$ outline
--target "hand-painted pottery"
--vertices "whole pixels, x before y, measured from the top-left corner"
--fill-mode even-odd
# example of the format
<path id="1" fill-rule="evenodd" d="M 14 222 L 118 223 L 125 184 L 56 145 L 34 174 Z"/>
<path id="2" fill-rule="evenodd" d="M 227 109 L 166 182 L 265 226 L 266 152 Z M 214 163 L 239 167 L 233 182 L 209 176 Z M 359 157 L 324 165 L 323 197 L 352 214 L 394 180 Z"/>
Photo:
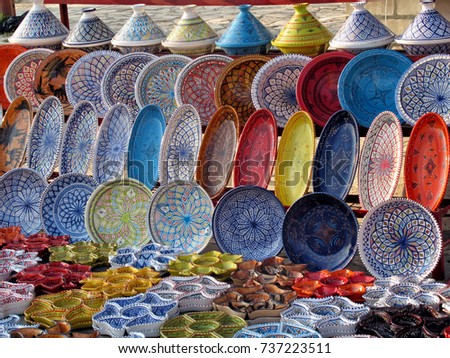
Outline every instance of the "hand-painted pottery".
<path id="1" fill-rule="evenodd" d="M 81 101 L 75 105 L 74 109 L 67 122 L 62 141 L 59 169 L 60 174 L 73 173 L 85 174 L 88 171 L 93 152 L 98 126 L 97 112 L 93 105 L 87 101 Z"/>
<path id="2" fill-rule="evenodd" d="M 233 107 L 236 111 L 238 116 L 240 125 L 243 126 L 252 113 L 256 110 L 251 97 L 251 91 L 252 83 L 257 73 L 264 64 L 268 62 L 270 58 L 258 55 L 249 55 L 235 60 L 226 66 L 223 70 L 216 84 L 214 97 L 217 108 L 221 106 L 226 105 Z"/>
<path id="3" fill-rule="evenodd" d="M 70 103 L 74 106 L 81 101 L 85 100 L 91 102 L 95 107 L 99 117 L 103 118 L 108 109 L 102 97 L 101 90 L 101 83 L 107 69 L 114 62 L 122 56 L 118 53 L 113 51 L 106 51 L 102 50 L 92 52 L 77 60 L 68 73 L 66 80 L 66 87 L 67 97 Z"/>
<path id="4" fill-rule="evenodd" d="M 346 65 L 339 78 L 338 87 L 338 95 L 340 103 L 343 109 L 350 111 L 355 117 L 360 125 L 368 128 L 376 116 L 382 112 L 388 110 L 397 115 L 398 114 L 395 102 L 395 93 L 397 84 L 404 73 L 413 62 L 404 55 L 396 51 L 383 49 L 375 49 L 366 51 L 353 59 Z"/>
<path id="5" fill-rule="evenodd" d="M 289 120 L 284 130 L 279 143 L 276 162 L 275 183 L 275 194 L 285 206 L 290 206 L 307 191 L 310 177 L 315 145 L 315 130 L 313 122 L 306 112 L 296 112 Z M 302 138 L 301 142 L 298 138 Z"/>
<path id="6" fill-rule="evenodd" d="M 0 281 L 0 299 L 2 303 L 0 310 L 0 319 L 4 319 L 6 317 L 10 315 L 22 315 L 27 307 L 30 305 L 35 295 L 34 286 L 30 284 L 19 284 L 11 283 L 4 281 Z"/>
<path id="7" fill-rule="evenodd" d="M 413 127 L 417 120 L 427 113 L 433 112 L 439 114 L 449 126 L 450 124 L 450 87 L 448 87 L 448 78 L 450 74 L 450 55 L 446 54 L 440 54 L 436 55 L 431 55 L 419 60 L 409 67 L 398 82 L 396 90 L 396 95 L 395 99 L 397 109 L 403 119 Z M 426 86 L 422 85 L 426 82 Z"/>
<path id="8" fill-rule="evenodd" d="M 314 122 L 320 126 L 323 127 L 331 116 L 342 108 L 338 99 L 337 91 L 339 78 L 346 64 L 355 56 L 346 52 L 339 52 L 335 51 L 322 54 L 316 57 L 306 64 L 299 75 L 296 88 L 296 99 L 301 109 L 309 113 Z"/>
<path id="9" fill-rule="evenodd" d="M 322 338 L 322 336 L 316 331 L 304 325 L 284 322 L 277 323 L 276 321 L 271 323 L 265 323 L 253 325 L 244 328 L 237 332 L 232 338 Z"/>
<path id="10" fill-rule="evenodd" d="M 356 120 L 350 112 L 342 110 L 335 113 L 329 120 L 322 131 L 318 142 L 313 165 L 312 182 L 314 192 L 328 193 L 344 200 L 351 188 L 358 166 L 360 144 L 358 126 Z"/>
<path id="11" fill-rule="evenodd" d="M 64 115 L 61 103 L 56 97 L 52 96 L 45 99 L 40 106 L 34 119 L 30 132 L 27 151 L 27 166 L 31 169 L 35 170 L 46 179 L 52 174 L 57 162 L 60 152 L 63 125 L 64 121 Z"/>
<path id="12" fill-rule="evenodd" d="M 176 180 L 189 181 L 193 180 L 196 168 L 202 137 L 202 129 L 199 115 L 193 106 L 189 105 L 182 105 L 174 113 L 167 126 L 161 145 L 159 163 L 159 183 L 163 185 Z"/>
<path id="13" fill-rule="evenodd" d="M 10 103 L 7 96 L 5 88 L 8 84 L 6 82 L 6 76 L 5 76 L 7 69 L 16 57 L 25 52 L 26 48 L 16 45 L 0 45 L 0 51 L 2 54 L 2 59 L 0 62 L 0 104 L 3 109 L 7 109 Z"/>
<path id="14" fill-rule="evenodd" d="M 233 166 L 233 160 L 235 156 L 236 145 L 239 138 L 239 120 L 236 112 L 231 106 L 222 106 L 216 111 L 206 129 L 201 143 L 196 174 L 197 180 L 212 199 L 218 198 L 225 189 L 230 177 Z"/>
<path id="15" fill-rule="evenodd" d="M 270 111 L 266 109 L 262 109 L 254 112 L 246 123 L 240 136 L 235 158 L 233 180 L 234 188 L 243 185 L 255 185 L 266 189 L 271 180 L 273 170 L 276 158 L 278 137 L 276 120 Z"/>
<path id="16" fill-rule="evenodd" d="M 403 145 L 403 137 L 400 123 L 394 113 L 386 111 L 376 117 L 372 123 L 366 135 L 360 158 L 358 188 L 359 186 L 359 199 L 363 209 L 368 210 L 381 203 L 392 198 L 395 192 L 400 175 L 402 165 Z"/>
<path id="17" fill-rule="evenodd" d="M 219 76 L 226 65 L 233 61 L 229 56 L 215 55 L 204 55 L 194 60 L 185 66 L 178 75 L 174 88 L 176 105 L 180 106 L 184 104 L 190 104 L 196 109 L 200 116 L 202 125 L 207 125 L 211 117 L 217 109 L 214 100 L 214 91 Z"/>
<path id="18" fill-rule="evenodd" d="M 165 128 L 165 120 L 163 114 L 158 106 L 152 105 L 146 105 L 139 113 L 133 126 L 128 147 L 128 154 L 127 167 L 128 177 L 135 179 L 144 184 L 152 190 L 158 181 L 158 166 L 161 144 Z"/>
<path id="19" fill-rule="evenodd" d="M 145 185 L 134 179 L 115 179 L 101 185 L 92 193 L 86 206 L 85 215 L 85 225 L 90 237 L 94 242 L 101 243 L 115 243 L 118 247 L 131 246 L 140 246 L 144 245 L 150 241 L 150 236 L 147 218 L 150 200 L 152 193 Z"/>
<path id="20" fill-rule="evenodd" d="M 276 57 L 265 64 L 257 73 L 252 83 L 251 93 L 253 103 L 256 109 L 260 109 L 264 108 L 270 110 L 277 120 L 278 127 L 284 127 L 289 118 L 300 109 L 296 99 L 296 85 L 300 74 L 302 70 L 311 58 L 301 55 L 291 54 Z"/>
<path id="21" fill-rule="evenodd" d="M 442 117 L 434 113 L 428 113 L 419 119 L 414 127 L 409 140 L 405 156 L 405 166 L 404 170 L 406 194 L 408 198 L 413 200 L 421 204 L 431 211 L 436 210 L 439 206 L 446 192 L 450 162 L 450 143 L 448 129 Z"/>
<path id="22" fill-rule="evenodd" d="M 137 104 L 141 108 L 149 104 L 155 105 L 159 106 L 167 122 L 177 107 L 174 95 L 174 88 L 177 77 L 182 70 L 191 60 L 189 57 L 178 55 L 167 55 L 151 62 L 144 67 L 137 78 L 135 86 L 135 91 Z"/>
<path id="23" fill-rule="evenodd" d="M 395 275 L 404 276 L 417 275 L 425 277 L 434 269 L 440 258 L 442 241 L 440 227 L 431 213 L 420 204 L 408 199 L 398 198 L 381 203 L 369 211 L 364 218 L 358 236 L 358 250 L 364 265 L 371 274 L 379 279 Z"/>

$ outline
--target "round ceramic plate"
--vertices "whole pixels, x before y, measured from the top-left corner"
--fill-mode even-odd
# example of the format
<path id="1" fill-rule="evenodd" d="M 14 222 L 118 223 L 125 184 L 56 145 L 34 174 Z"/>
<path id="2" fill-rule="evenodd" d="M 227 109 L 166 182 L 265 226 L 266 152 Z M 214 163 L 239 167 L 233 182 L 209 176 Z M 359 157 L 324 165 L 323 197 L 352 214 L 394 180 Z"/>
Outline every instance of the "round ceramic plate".
<path id="1" fill-rule="evenodd" d="M 66 90 L 68 99 L 73 106 L 82 101 L 89 101 L 94 105 L 99 117 L 103 117 L 106 113 L 108 109 L 102 98 L 101 89 L 101 83 L 107 69 L 111 65 L 122 56 L 119 52 L 101 50 L 92 52 L 82 57 L 73 65 L 68 74 L 66 80 Z"/>
<path id="2" fill-rule="evenodd" d="M 211 222 L 214 209 L 213 205 L 207 193 L 198 185 L 192 182 L 185 182 L 177 181 L 161 187 L 153 195 L 150 206 L 147 222 L 154 242 L 174 248 L 178 249 L 187 254 L 199 252 L 207 245 L 212 236 Z"/>
<path id="3" fill-rule="evenodd" d="M 313 165 L 312 182 L 314 192 L 321 192 L 333 195 L 341 199 L 345 199 L 352 186 L 358 165 L 360 144 L 358 126 L 356 121 L 352 114 L 344 110 L 335 113 L 329 120 L 322 131 L 317 147 Z"/>
<path id="4" fill-rule="evenodd" d="M 447 124 L 450 125 L 450 88 L 448 79 L 450 75 L 450 55 L 446 54 L 440 54 L 427 56 L 411 65 L 403 75 L 399 81 L 396 90 L 396 106 L 402 118 L 409 124 L 414 126 L 417 120 L 427 113 L 433 112 L 441 115 Z"/>
<path id="5" fill-rule="evenodd" d="M 359 169 L 359 199 L 363 209 L 368 210 L 381 203 L 392 198 L 395 192 L 400 175 L 402 165 L 403 145 L 403 139 L 401 125 L 394 113 L 386 111 L 377 116 L 374 120 L 366 135 L 361 154 Z"/>
<path id="6" fill-rule="evenodd" d="M 416 123 L 410 136 L 405 156 L 405 166 L 404 170 L 406 194 L 408 198 L 418 202 L 430 210 L 436 210 L 439 206 L 446 192 L 449 173 L 450 157 L 450 147 L 449 136 L 447 126 L 442 117 L 434 113 L 428 113 L 420 118 Z"/>
<path id="7" fill-rule="evenodd" d="M 298 79 L 296 87 L 296 98 L 301 109 L 309 113 L 314 122 L 320 126 L 323 127 L 331 116 L 342 108 L 338 99 L 337 91 L 339 78 L 344 68 L 350 60 L 356 57 L 348 52 L 340 51 L 332 51 L 318 56 L 311 60 L 302 70 Z"/>
<path id="8" fill-rule="evenodd" d="M 4 84 L 5 80 L 5 74 L 8 67 L 13 60 L 22 53 L 26 51 L 26 48 L 16 45 L 7 44 L 3 45 L 0 45 L 1 60 L 0 63 L 0 104 L 2 108 L 7 109 L 10 103 L 5 92 Z"/>
<path id="9" fill-rule="evenodd" d="M 358 236 L 358 248 L 363 264 L 372 275 L 378 278 L 383 278 L 396 275 L 405 276 L 415 275 L 425 277 L 433 271 L 440 258 L 442 241 L 440 228 L 433 215 L 420 204 L 408 199 L 398 198 L 381 203 L 369 211 L 364 218 Z"/>
<path id="10" fill-rule="evenodd" d="M 256 109 L 266 109 L 270 110 L 276 119 L 278 127 L 285 127 L 288 120 L 292 115 L 300 110 L 296 97 L 296 85 L 301 72 L 306 65 L 311 61 L 310 57 L 297 54 L 288 54 L 275 57 L 265 64 L 257 73 L 252 83 L 251 92 L 253 103 Z"/>
<path id="11" fill-rule="evenodd" d="M 251 325 L 242 329 L 235 334 L 233 338 L 323 338 L 318 332 L 307 326 L 299 324 L 295 324 L 283 322 L 271 322 L 269 323 L 263 323 L 259 324 Z"/>
<path id="12" fill-rule="evenodd" d="M 339 78 L 338 85 L 338 96 L 342 108 L 349 111 L 353 114 L 360 125 L 368 128 L 376 116 L 380 113 L 387 110 L 393 112 L 398 115 L 397 109 L 395 103 L 395 93 L 397 84 L 405 71 L 408 69 L 412 62 L 408 57 L 396 51 L 383 49 L 366 50 L 354 58 L 346 65 Z"/>
<path id="13" fill-rule="evenodd" d="M 266 109 L 260 109 L 253 113 L 246 123 L 240 136 L 235 158 L 233 182 L 235 187 L 242 185 L 255 185 L 266 189 L 270 182 L 276 158 L 278 137 L 276 120 L 270 111 Z"/>
<path id="14" fill-rule="evenodd" d="M 285 212 L 284 208 L 280 201 L 275 197 L 273 193 L 265 189 L 255 186 L 241 186 L 226 193 L 220 200 L 215 209 L 212 222 L 213 235 L 221 251 L 233 254 L 242 255 L 245 260 L 253 260 L 260 261 L 278 255 L 283 246 L 282 237 L 282 229 Z"/>
<path id="15" fill-rule="evenodd" d="M 60 151 L 63 125 L 64 121 L 64 117 L 63 108 L 60 101 L 55 96 L 50 96 L 45 99 L 40 106 L 34 118 L 32 127 L 30 131 L 27 154 L 27 164 L 29 168 L 35 170 L 45 178 L 49 178 L 53 171 L 56 165 Z"/>
<path id="16" fill-rule="evenodd" d="M 94 147 L 98 126 L 98 121 L 96 109 L 90 102 L 84 101 L 80 101 L 75 106 L 73 111 L 68 120 L 62 141 L 60 161 L 59 170 L 61 174 L 74 173 L 85 174 L 88 170 Z"/>
<path id="17" fill-rule="evenodd" d="M 351 208 L 343 201 L 329 194 L 323 193 L 312 193 L 304 196 L 295 202 L 289 209 L 286 214 L 283 225 L 283 242 L 286 253 L 293 263 L 306 263 L 309 271 L 315 271 L 326 270 L 333 271 L 345 268 L 355 255 L 358 235 L 358 222 Z"/>

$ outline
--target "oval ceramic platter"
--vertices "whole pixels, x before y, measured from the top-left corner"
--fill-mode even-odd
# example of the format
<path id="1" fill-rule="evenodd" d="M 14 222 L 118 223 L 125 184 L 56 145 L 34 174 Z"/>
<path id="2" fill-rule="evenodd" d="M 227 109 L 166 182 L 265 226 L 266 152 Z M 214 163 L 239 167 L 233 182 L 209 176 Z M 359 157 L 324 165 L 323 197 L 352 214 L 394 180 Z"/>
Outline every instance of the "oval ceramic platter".
<path id="1" fill-rule="evenodd" d="M 225 189 L 230 177 L 233 166 L 233 160 L 235 156 L 236 145 L 239 138 L 239 120 L 236 112 L 231 106 L 221 106 L 214 114 L 205 131 L 200 148 L 196 177 L 198 182 L 206 191 L 212 199 L 219 197 Z"/>
<path id="2" fill-rule="evenodd" d="M 313 121 L 306 112 L 300 111 L 295 114 L 290 118 L 283 131 L 279 144 L 276 162 L 275 179 L 275 193 L 278 199 L 282 202 L 284 206 L 290 206 L 307 191 L 310 177 L 315 145 L 315 130 Z"/>
<path id="3" fill-rule="evenodd" d="M 415 124 L 410 136 L 405 156 L 405 166 L 404 170 L 406 194 L 408 198 L 418 202 L 430 210 L 436 210 L 439 206 L 444 196 L 446 191 L 449 173 L 450 159 L 450 147 L 449 136 L 447 126 L 442 117 L 434 113 L 428 113 L 421 117 Z"/>
<path id="4" fill-rule="evenodd" d="M 275 57 L 262 66 L 256 75 L 252 83 L 251 94 L 253 103 L 256 109 L 266 109 L 270 110 L 276 119 L 278 127 L 285 127 L 288 120 L 292 115 L 300 110 L 296 97 L 296 85 L 301 72 L 306 65 L 311 61 L 310 57 L 297 54 L 288 54 Z"/>
<path id="5" fill-rule="evenodd" d="M 283 225 L 283 243 L 287 255 L 293 263 L 306 263 L 309 271 L 327 270 L 332 271 L 345 268 L 353 258 L 357 250 L 358 222 L 351 208 L 342 200 L 326 193 L 312 193 L 304 196 L 295 202 L 289 209 L 286 214 Z"/>
<path id="6" fill-rule="evenodd" d="M 193 106 L 189 105 L 181 105 L 174 113 L 169 121 L 162 141 L 160 154 L 159 167 L 159 181 L 162 186 L 169 182 L 177 180 L 185 181 L 189 181 L 193 180 L 196 168 L 202 137 L 202 132 L 200 116 Z"/>
<path id="7" fill-rule="evenodd" d="M 221 251 L 233 254 L 242 255 L 245 260 L 251 260 L 262 261 L 267 258 L 275 256 L 280 252 L 283 246 L 282 237 L 282 227 L 285 214 L 284 208 L 280 201 L 275 197 L 273 193 L 265 189 L 255 186 L 241 186 L 226 193 L 220 200 L 215 209 L 212 221 L 213 235 Z"/>
<path id="8" fill-rule="evenodd" d="M 24 53 L 27 49 L 21 46 L 8 44 L 0 45 L 0 52 L 2 55 L 0 63 L 0 104 L 3 109 L 7 109 L 10 103 L 5 92 L 4 83 L 5 85 L 5 77 L 6 71 L 11 62 L 18 56 L 22 53 Z"/>
<path id="9" fill-rule="evenodd" d="M 147 223 L 150 228 L 151 235 L 154 242 L 174 248 L 178 249 L 182 252 L 189 254 L 199 252 L 205 248 L 212 236 L 211 222 L 214 209 L 213 205 L 206 191 L 194 182 L 185 182 L 177 181 L 168 184 L 157 189 L 151 200 Z"/>
<path id="10" fill-rule="evenodd" d="M 312 178 L 313 188 L 314 192 L 324 192 L 335 196 L 344 200 L 351 188 L 358 166 L 360 144 L 358 126 L 356 120 L 350 112 L 342 110 L 335 113 L 329 120 L 323 129 L 319 139 L 314 159 Z"/>
<path id="11" fill-rule="evenodd" d="M 296 97 L 300 108 L 308 113 L 316 124 L 323 127 L 331 116 L 336 112 L 342 109 L 337 95 L 338 81 L 343 70 L 350 60 L 354 58 L 354 55 L 343 51 L 332 51 L 320 55 L 314 58 L 308 63 L 305 66 L 301 72 L 296 85 Z"/>
<path id="12" fill-rule="evenodd" d="M 94 105 L 99 117 L 103 118 L 108 109 L 102 97 L 101 90 L 101 83 L 107 69 L 111 65 L 122 56 L 119 52 L 101 50 L 89 53 L 78 60 L 71 68 L 66 79 L 66 90 L 68 99 L 73 106 L 82 101 L 89 101 Z"/>
<path id="13" fill-rule="evenodd" d="M 74 109 L 68 120 L 62 141 L 59 170 L 60 174 L 75 173 L 84 174 L 88 171 L 93 152 L 95 141 L 97 135 L 98 123 L 97 112 L 94 106 L 89 101 L 79 101 L 74 107 Z"/>
<path id="14" fill-rule="evenodd" d="M 368 128 L 376 116 L 380 113 L 387 110 L 393 112 L 398 115 L 397 109 L 395 103 L 395 94 L 397 84 L 404 72 L 408 69 L 412 62 L 408 57 L 396 51 L 383 49 L 366 50 L 354 58 L 346 65 L 339 78 L 338 85 L 338 95 L 340 103 L 343 109 L 350 111 L 355 117 L 360 125 Z"/>
<path id="15" fill-rule="evenodd" d="M 128 156 L 127 167 L 128 177 L 135 179 L 144 184 L 152 190 L 158 181 L 158 167 L 161 144 L 165 128 L 165 121 L 163 113 L 158 106 L 152 105 L 147 105 L 140 111 L 132 128 L 131 134 L 128 147 Z"/>
<path id="16" fill-rule="evenodd" d="M 188 64 L 182 69 L 177 78 L 175 84 L 175 99 L 178 106 L 185 104 L 190 104 L 196 109 L 200 117 L 202 125 L 207 125 L 210 119 L 216 110 L 216 106 L 214 102 L 214 91 L 218 78 L 227 64 L 233 62 L 232 58 L 221 55 L 210 54 L 199 57 Z"/>
<path id="17" fill-rule="evenodd" d="M 359 199 L 363 209 L 368 210 L 381 203 L 392 198 L 396 189 L 400 175 L 402 165 L 403 145 L 403 137 L 400 123 L 394 113 L 386 111 L 379 114 L 372 123 L 366 135 L 360 158 L 359 173 Z"/>
<path id="18" fill-rule="evenodd" d="M 417 120 L 427 113 L 433 112 L 441 115 L 447 124 L 450 125 L 450 89 L 448 85 L 448 79 L 450 75 L 450 55 L 446 54 L 439 54 L 435 55 L 431 55 L 419 60 L 409 67 L 399 81 L 396 90 L 396 106 L 402 118 L 409 124 L 414 126 Z"/>
<path id="19" fill-rule="evenodd" d="M 263 188 L 267 188 L 271 180 L 274 165 L 276 159 L 278 136 L 276 120 L 270 111 L 266 109 L 260 109 L 253 113 L 246 123 L 240 136 L 235 158 L 233 180 L 234 186 L 237 187 L 243 185 L 255 185 Z"/>
<path id="20" fill-rule="evenodd" d="M 433 271 L 440 258 L 442 241 L 440 228 L 433 215 L 420 204 L 408 199 L 399 198 L 389 200 L 376 206 L 365 215 L 358 236 L 358 251 L 364 265 L 371 274 L 378 278 L 384 278 L 396 275 L 403 276 L 409 276 L 416 275 L 425 277 Z"/>
<path id="21" fill-rule="evenodd" d="M 152 193 L 145 185 L 134 179 L 116 179 L 100 185 L 92 194 L 87 203 L 85 213 L 85 225 L 90 237 L 93 241 L 98 243 L 115 244 L 119 247 L 132 246 L 140 246 L 144 245 L 150 241 L 150 232 L 147 219 L 150 201 Z"/>

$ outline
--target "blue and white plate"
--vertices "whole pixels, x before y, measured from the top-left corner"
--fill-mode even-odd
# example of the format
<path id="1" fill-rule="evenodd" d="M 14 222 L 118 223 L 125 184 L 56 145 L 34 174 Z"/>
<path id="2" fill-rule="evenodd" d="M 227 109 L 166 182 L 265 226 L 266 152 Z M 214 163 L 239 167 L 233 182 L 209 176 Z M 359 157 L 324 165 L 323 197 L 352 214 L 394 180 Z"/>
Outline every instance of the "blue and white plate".
<path id="1" fill-rule="evenodd" d="M 266 323 L 251 325 L 242 329 L 236 333 L 233 338 L 322 338 L 322 336 L 316 331 L 311 328 L 301 324 L 297 324 L 284 322 L 272 322 L 270 323 Z"/>

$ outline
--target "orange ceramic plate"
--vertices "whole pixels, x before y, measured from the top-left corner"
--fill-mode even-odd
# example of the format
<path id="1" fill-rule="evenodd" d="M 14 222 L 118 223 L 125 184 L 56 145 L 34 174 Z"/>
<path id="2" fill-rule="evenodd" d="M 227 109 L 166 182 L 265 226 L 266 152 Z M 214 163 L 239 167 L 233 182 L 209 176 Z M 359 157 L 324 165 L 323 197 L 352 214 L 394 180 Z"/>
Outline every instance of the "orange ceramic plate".
<path id="1" fill-rule="evenodd" d="M 6 109 L 10 103 L 6 95 L 4 88 L 4 79 L 5 73 L 7 69 L 10 64 L 17 56 L 26 51 L 26 48 L 16 45 L 12 45 L 9 44 L 5 45 L 0 45 L 0 52 L 1 56 L 0 65 L 0 103 L 2 108 Z"/>

